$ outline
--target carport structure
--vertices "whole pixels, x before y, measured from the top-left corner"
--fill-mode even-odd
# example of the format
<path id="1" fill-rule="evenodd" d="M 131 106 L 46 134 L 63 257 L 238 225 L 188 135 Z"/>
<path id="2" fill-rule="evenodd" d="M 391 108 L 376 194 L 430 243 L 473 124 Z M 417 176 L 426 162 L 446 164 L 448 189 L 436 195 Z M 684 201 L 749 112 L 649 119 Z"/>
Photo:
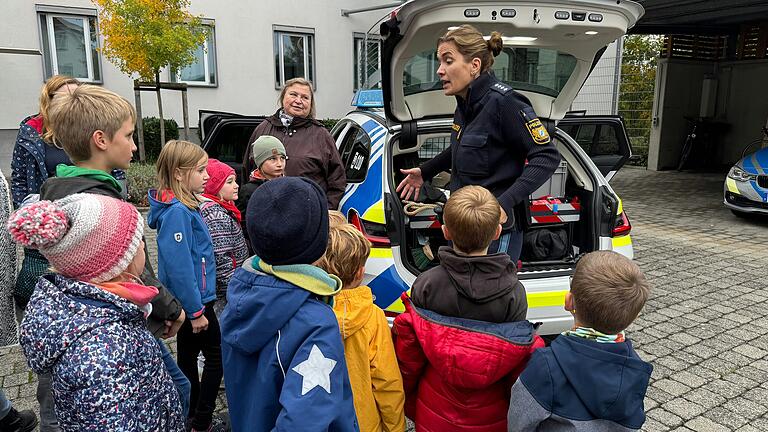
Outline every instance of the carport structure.
<path id="1" fill-rule="evenodd" d="M 648 168 L 656 170 L 668 169 L 677 167 L 685 137 L 690 131 L 693 119 L 703 120 L 706 139 L 700 142 L 705 145 L 694 149 L 694 156 L 711 168 L 729 166 L 738 160 L 747 144 L 762 137 L 761 128 L 768 124 L 768 0 L 639 0 L 646 12 L 631 33 L 665 35 L 664 46 L 658 63 L 649 147 Z"/>

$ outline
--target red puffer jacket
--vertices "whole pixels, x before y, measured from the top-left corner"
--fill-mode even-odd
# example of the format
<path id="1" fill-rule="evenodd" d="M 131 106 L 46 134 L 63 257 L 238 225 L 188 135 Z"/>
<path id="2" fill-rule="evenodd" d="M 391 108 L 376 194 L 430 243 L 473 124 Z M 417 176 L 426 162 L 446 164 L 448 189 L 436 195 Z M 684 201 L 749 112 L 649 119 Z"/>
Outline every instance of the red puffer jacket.
<path id="1" fill-rule="evenodd" d="M 409 298 L 403 295 L 406 311 L 395 319 L 393 328 L 395 348 L 403 379 L 406 397 L 405 414 L 415 422 L 417 432 L 450 432 L 455 431 L 490 432 L 506 432 L 511 387 L 524 368 L 532 352 L 536 349 L 544 346 L 544 342 L 535 332 L 535 326 L 527 321 L 497 324 L 466 319 L 447 317 L 413 306 Z"/>

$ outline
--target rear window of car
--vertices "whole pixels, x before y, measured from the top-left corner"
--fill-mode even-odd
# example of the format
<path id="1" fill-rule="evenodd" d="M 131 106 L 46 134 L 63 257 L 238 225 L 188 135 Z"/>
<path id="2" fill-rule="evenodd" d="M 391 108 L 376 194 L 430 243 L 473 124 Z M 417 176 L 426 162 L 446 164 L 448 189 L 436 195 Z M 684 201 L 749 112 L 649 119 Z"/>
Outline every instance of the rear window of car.
<path id="1" fill-rule="evenodd" d="M 577 61 L 572 55 L 550 49 L 523 47 L 505 47 L 495 59 L 492 69 L 497 77 L 517 90 L 523 90 L 557 97 L 574 71 Z M 436 48 L 416 54 L 405 66 L 403 80 L 404 92 L 406 96 L 417 93 L 442 89 L 437 72 L 439 65 L 436 55 Z"/>

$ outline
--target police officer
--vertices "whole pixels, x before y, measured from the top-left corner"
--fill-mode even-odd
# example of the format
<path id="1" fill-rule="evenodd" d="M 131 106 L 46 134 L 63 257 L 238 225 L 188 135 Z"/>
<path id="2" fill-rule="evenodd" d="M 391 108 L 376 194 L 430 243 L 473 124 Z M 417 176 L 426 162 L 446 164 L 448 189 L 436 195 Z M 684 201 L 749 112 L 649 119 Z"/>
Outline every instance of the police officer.
<path id="1" fill-rule="evenodd" d="M 441 81 L 445 95 L 456 97 L 457 102 L 451 136 L 451 146 L 418 168 L 400 170 L 406 176 L 396 189 L 404 200 L 417 195 L 424 181 L 432 179 L 439 172 L 451 169 L 450 191 L 454 191 L 466 185 L 480 185 L 490 190 L 500 203 L 502 210 L 502 235 L 490 245 L 488 253 L 506 252 L 515 263 L 519 258 L 523 240 L 521 218 L 529 195 L 550 178 L 560 162 L 560 156 L 547 131 L 526 98 L 496 78 L 491 69 L 494 59 L 502 50 L 503 42 L 499 32 L 493 32 L 487 42 L 477 29 L 469 25 L 462 25 L 449 31 L 438 40 L 437 54 L 440 65 L 437 73 Z"/>

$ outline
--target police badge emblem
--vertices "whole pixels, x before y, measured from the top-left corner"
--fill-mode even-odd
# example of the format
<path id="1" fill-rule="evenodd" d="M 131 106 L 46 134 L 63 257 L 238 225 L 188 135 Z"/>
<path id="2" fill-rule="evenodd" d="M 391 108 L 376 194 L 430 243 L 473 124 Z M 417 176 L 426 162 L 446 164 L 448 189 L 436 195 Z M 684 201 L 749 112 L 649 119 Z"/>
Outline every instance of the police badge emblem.
<path id="1" fill-rule="evenodd" d="M 550 142 L 550 137 L 545 127 L 538 118 L 534 118 L 526 123 L 526 127 L 535 143 L 541 145 L 546 144 Z"/>

